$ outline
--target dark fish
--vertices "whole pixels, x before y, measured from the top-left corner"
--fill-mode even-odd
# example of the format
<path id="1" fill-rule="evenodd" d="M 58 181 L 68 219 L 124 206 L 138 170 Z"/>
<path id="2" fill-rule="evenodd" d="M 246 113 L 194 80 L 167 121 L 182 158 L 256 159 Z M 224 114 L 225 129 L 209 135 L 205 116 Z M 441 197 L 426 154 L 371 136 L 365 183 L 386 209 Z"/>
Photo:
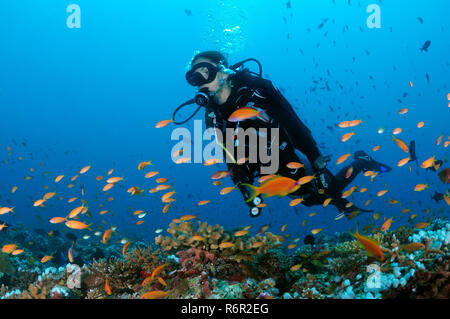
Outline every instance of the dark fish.
<path id="1" fill-rule="evenodd" d="M 307 244 L 314 245 L 315 241 L 315 240 L 314 236 L 313 236 L 309 234 L 305 236 L 304 240 L 304 244 Z"/>
<path id="2" fill-rule="evenodd" d="M 439 193 L 435 191 L 434 196 L 433 194 L 432 198 L 435 202 L 439 202 L 439 201 L 443 200 L 444 196 L 444 194 L 443 193 Z"/>
<path id="3" fill-rule="evenodd" d="M 191 10 L 187 9 L 184 10 L 184 11 L 187 16 L 192 16 L 193 15 Z"/>
<path id="4" fill-rule="evenodd" d="M 290 9 L 291 7 L 291 3 L 289 0 L 286 4 L 286 9 Z"/>
<path id="5" fill-rule="evenodd" d="M 421 23 L 423 23 L 423 19 L 421 17 L 417 17 L 418 21 Z"/>
<path id="6" fill-rule="evenodd" d="M 428 52 L 428 49 L 431 43 L 430 39 L 429 41 L 428 39 L 422 46 L 420 49 L 422 52 L 426 51 L 424 52 Z"/>
<path id="7" fill-rule="evenodd" d="M 430 82 L 430 78 L 427 72 L 426 74 L 425 77 L 426 75 L 427 84 L 431 83 Z"/>
<path id="8" fill-rule="evenodd" d="M 450 182 L 450 168 L 443 168 L 438 174 L 439 177 L 443 184 L 449 184 Z"/>

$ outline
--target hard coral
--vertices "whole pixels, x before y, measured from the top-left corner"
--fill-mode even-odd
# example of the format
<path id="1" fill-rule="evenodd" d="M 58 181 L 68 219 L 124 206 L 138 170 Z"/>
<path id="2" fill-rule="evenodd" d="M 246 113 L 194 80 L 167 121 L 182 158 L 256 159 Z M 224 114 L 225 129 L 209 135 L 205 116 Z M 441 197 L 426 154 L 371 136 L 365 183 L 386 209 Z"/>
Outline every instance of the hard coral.
<path id="1" fill-rule="evenodd" d="M 187 249 L 192 248 L 196 248 L 211 252 L 218 253 L 223 256 L 227 257 L 235 255 L 239 262 L 244 259 L 248 260 L 252 259 L 250 255 L 263 254 L 270 249 L 280 245 L 278 237 L 270 233 L 258 234 L 253 237 L 246 236 L 241 237 L 225 231 L 223 227 L 218 225 L 213 226 L 206 223 L 198 221 L 196 229 L 193 222 L 184 222 L 178 223 L 172 222 L 166 231 L 172 236 L 159 236 L 155 238 L 155 244 L 161 247 L 165 251 Z M 224 242 L 233 242 L 233 247 L 222 249 L 219 245 Z M 200 236 L 204 240 L 197 240 Z M 197 239 L 193 238 L 197 235 Z"/>

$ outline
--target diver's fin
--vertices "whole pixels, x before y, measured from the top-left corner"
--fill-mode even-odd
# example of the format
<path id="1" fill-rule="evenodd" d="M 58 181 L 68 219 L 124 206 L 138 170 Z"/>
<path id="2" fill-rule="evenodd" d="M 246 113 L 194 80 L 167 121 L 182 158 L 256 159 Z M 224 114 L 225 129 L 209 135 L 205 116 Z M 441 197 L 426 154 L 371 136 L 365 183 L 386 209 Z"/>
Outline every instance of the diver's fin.
<path id="1" fill-rule="evenodd" d="M 388 165 L 380 163 L 376 161 L 367 154 L 366 152 L 359 150 L 354 153 L 354 159 L 364 161 L 364 169 L 365 171 L 370 170 L 382 173 L 388 172 L 392 170 Z"/>

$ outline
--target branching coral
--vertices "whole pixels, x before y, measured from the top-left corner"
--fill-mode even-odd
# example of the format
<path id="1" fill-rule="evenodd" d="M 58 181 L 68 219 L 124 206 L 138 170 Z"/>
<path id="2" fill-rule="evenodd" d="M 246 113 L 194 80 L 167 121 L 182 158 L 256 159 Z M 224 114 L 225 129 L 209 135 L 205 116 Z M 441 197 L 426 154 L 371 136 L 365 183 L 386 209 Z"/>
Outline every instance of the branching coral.
<path id="1" fill-rule="evenodd" d="M 172 222 L 166 231 L 172 236 L 159 236 L 155 238 L 155 244 L 162 247 L 164 251 L 188 249 L 191 248 L 197 248 L 211 252 L 215 252 L 219 253 L 223 256 L 236 256 L 237 259 L 250 259 L 249 255 L 256 254 L 263 254 L 269 250 L 281 244 L 277 236 L 267 232 L 263 235 L 259 234 L 253 237 L 245 236 L 236 236 L 228 232 L 224 231 L 224 228 L 218 225 L 213 226 L 206 223 L 198 221 L 196 229 L 193 222 L 182 222 L 178 223 Z M 224 243 L 233 243 L 232 247 L 222 249 L 219 244 Z"/>

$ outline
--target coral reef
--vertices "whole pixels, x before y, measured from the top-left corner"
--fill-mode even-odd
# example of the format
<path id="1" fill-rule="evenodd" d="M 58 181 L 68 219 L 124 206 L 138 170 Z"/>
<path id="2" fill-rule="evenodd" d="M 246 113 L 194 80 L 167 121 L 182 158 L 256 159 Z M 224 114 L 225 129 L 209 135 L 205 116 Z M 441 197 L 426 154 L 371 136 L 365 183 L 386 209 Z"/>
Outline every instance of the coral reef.
<path id="1" fill-rule="evenodd" d="M 450 222 L 436 220 L 424 229 L 401 227 L 395 230 L 368 235 L 379 243 L 384 256 L 383 260 L 374 259 L 352 236 L 337 233 L 333 236 L 319 235 L 315 243 L 300 246 L 295 249 L 286 249 L 280 236 L 268 232 L 252 235 L 245 231 L 227 231 L 219 225 L 212 226 L 204 222 L 187 222 L 171 223 L 168 232 L 170 236 L 158 236 L 155 240 L 155 245 L 145 246 L 138 243 L 122 256 L 121 245 L 113 244 L 103 249 L 80 243 L 76 246 L 78 254 L 87 254 L 92 261 L 87 264 L 67 264 L 57 267 L 53 260 L 46 264 L 35 262 L 32 250 L 18 257 L 0 253 L 0 298 L 43 299 L 77 298 L 96 299 L 114 298 L 133 299 L 145 296 L 149 298 L 218 298 L 261 299 L 282 298 L 287 299 L 368 298 L 450 298 Z"/>

